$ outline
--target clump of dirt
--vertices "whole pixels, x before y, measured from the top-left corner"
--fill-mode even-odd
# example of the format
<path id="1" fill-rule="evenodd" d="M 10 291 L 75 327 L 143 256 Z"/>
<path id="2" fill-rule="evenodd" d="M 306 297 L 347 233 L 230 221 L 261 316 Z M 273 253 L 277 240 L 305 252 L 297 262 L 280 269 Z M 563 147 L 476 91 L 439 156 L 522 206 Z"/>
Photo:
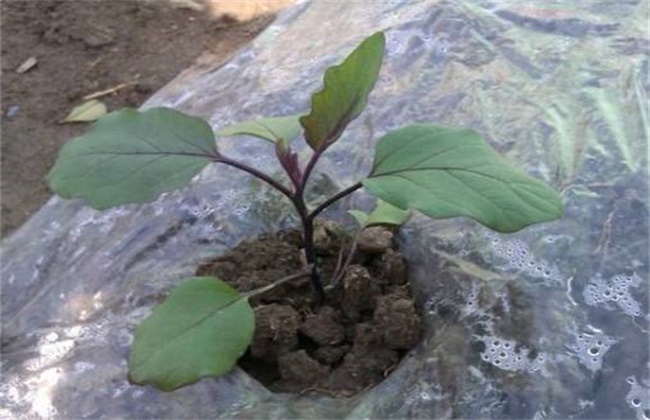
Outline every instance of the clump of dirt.
<path id="1" fill-rule="evenodd" d="M 256 313 L 256 328 L 252 344 L 238 363 L 242 368 L 272 391 L 294 393 L 317 392 L 337 397 L 346 397 L 373 386 L 384 379 L 396 366 L 405 354 L 417 344 L 421 335 L 421 317 L 411 293 L 405 260 L 393 244 L 393 232 L 383 227 L 369 228 L 361 235 L 355 257 L 336 283 L 331 281 L 341 260 L 340 249 L 348 249 L 352 239 L 334 222 L 327 222 L 316 227 L 316 247 L 327 295 L 324 305 L 314 308 L 309 280 L 303 279 L 285 283 L 252 298 L 250 302 Z M 287 231 L 244 242 L 227 254 L 199 267 L 196 275 L 217 276 L 242 292 L 259 288 L 304 269 L 301 234 L 297 231 Z"/>

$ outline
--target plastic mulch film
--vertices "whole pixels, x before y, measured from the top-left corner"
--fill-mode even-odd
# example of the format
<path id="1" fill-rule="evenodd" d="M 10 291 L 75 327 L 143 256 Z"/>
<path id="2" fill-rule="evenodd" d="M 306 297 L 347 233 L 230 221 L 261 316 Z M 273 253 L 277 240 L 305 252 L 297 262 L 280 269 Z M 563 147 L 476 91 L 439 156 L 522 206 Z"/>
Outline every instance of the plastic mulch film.
<path id="1" fill-rule="evenodd" d="M 153 203 L 97 212 L 78 202 L 53 198 L 19 230 L 2 243 L 2 371 L 0 418 L 341 418 L 650 418 L 648 340 L 648 3 L 644 1 L 455 1 L 318 2 L 302 3 L 285 12 L 251 46 L 215 70 L 185 79 L 156 93 L 144 107 L 167 106 L 207 118 L 214 127 L 262 116 L 280 116 L 308 110 L 310 93 L 319 88 L 325 67 L 337 62 L 363 38 L 380 29 L 387 32 L 387 52 L 380 79 L 363 114 L 327 153 L 310 187 L 313 203 L 365 176 L 371 166 L 373 145 L 383 133 L 411 122 L 434 122 L 477 129 L 511 162 L 558 188 L 566 207 L 565 218 L 508 235 L 495 234 L 468 219 L 430 220 L 417 215 L 403 230 L 399 239 L 410 263 L 416 296 L 427 317 L 424 339 L 383 383 L 350 399 L 272 394 L 237 368 L 224 378 L 207 379 L 169 394 L 127 383 L 126 364 L 134 328 L 172 287 L 191 275 L 199 263 L 222 253 L 243 239 L 298 223 L 285 199 L 230 167 L 208 166 L 187 188 L 166 194 Z M 221 141 L 220 151 L 272 172 L 279 171 L 269 145 L 243 138 Z M 343 217 L 345 208 L 371 206 L 371 197 L 358 192 L 328 214 Z"/>

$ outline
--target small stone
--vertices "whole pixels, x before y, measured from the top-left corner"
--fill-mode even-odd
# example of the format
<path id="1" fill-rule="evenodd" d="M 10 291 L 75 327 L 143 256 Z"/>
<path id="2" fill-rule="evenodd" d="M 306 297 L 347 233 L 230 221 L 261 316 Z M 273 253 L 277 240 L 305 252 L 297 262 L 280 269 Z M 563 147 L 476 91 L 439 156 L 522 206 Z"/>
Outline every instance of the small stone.
<path id="1" fill-rule="evenodd" d="M 345 329 L 343 325 L 338 322 L 338 313 L 333 309 L 329 307 L 324 307 L 315 315 L 309 316 L 302 324 L 299 329 L 302 334 L 308 337 L 320 346 L 329 346 L 338 344 L 344 341 L 345 337 Z"/>
<path id="2" fill-rule="evenodd" d="M 37 61 L 36 57 L 30 57 L 22 63 L 16 70 L 17 73 L 21 74 L 25 73 L 30 70 L 37 65 L 38 61 Z"/>
<path id="3" fill-rule="evenodd" d="M 278 365 L 280 374 L 284 380 L 297 382 L 304 386 L 308 386 L 313 384 L 318 381 L 329 373 L 329 369 L 325 366 L 320 365 L 317 361 L 308 356 L 305 350 L 294 351 L 283 355 L 278 358 Z"/>
<path id="4" fill-rule="evenodd" d="M 386 252 L 392 246 L 393 234 L 389 229 L 379 226 L 375 226 L 364 229 L 360 234 L 357 245 L 360 251 L 372 254 L 381 254 Z"/>
<path id="5" fill-rule="evenodd" d="M 8 118 L 12 118 L 17 115 L 20 111 L 20 106 L 18 105 L 11 105 L 6 112 L 5 115 Z"/>

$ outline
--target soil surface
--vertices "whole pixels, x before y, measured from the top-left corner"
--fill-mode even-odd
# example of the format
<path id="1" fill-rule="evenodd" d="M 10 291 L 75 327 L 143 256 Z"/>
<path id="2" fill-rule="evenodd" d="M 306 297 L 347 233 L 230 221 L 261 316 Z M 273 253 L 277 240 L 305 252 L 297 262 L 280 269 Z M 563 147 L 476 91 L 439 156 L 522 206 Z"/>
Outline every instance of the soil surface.
<path id="1" fill-rule="evenodd" d="M 314 307 L 309 279 L 305 278 L 285 283 L 250 299 L 256 318 L 255 334 L 251 345 L 238 365 L 274 392 L 304 393 L 309 392 L 321 393 L 336 397 L 347 397 L 371 387 L 384 379 L 397 365 L 404 355 L 419 342 L 421 334 L 421 318 L 411 294 L 405 260 L 395 248 L 390 230 L 380 227 L 368 228 L 360 238 L 355 256 L 338 281 L 331 282 L 341 260 L 339 249 L 349 249 L 351 240 L 334 222 L 317 225 L 315 239 L 327 296 L 324 305 Z M 304 270 L 301 233 L 296 230 L 265 236 L 240 244 L 229 253 L 199 267 L 196 275 L 217 276 L 243 292 L 263 287 L 282 278 Z"/>
<path id="2" fill-rule="evenodd" d="M 48 200 L 51 194 L 44 180 L 64 142 L 83 133 L 88 124 L 58 124 L 73 108 L 85 102 L 84 97 L 103 90 L 117 89 L 112 93 L 97 98 L 107 105 L 109 111 L 127 106 L 136 107 L 202 56 L 201 62 L 211 70 L 226 60 L 239 48 L 247 43 L 272 21 L 272 16 L 268 14 L 241 23 L 234 18 L 240 3 L 245 17 L 250 19 L 258 10 L 269 11 L 260 0 L 246 2 L 229 2 L 215 9 L 217 4 L 198 0 L 113 0 L 100 2 L 87 0 L 54 1 L 48 0 L 2 0 L 1 5 L 2 132 L 1 203 L 0 235 L 5 236 L 19 226 Z M 17 72 L 18 67 L 32 57 L 36 60 L 36 64 L 23 73 Z"/>

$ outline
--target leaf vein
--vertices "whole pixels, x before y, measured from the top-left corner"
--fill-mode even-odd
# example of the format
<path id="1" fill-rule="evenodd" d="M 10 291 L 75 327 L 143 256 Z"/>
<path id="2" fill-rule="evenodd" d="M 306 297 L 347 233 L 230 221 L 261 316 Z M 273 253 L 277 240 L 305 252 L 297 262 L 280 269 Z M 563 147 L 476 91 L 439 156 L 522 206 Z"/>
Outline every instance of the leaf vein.
<path id="1" fill-rule="evenodd" d="M 210 318 L 214 316 L 219 312 L 227 308 L 245 298 L 245 297 L 241 296 L 236 296 L 230 301 L 223 305 L 209 311 L 203 316 L 199 318 L 178 334 L 170 338 L 165 341 L 164 345 L 158 347 L 153 351 L 151 352 L 149 356 L 143 359 L 139 362 L 137 366 L 141 366 L 158 353 L 166 346 L 170 344 L 183 336 L 187 334 L 192 330 L 198 327 L 205 322 Z"/>

